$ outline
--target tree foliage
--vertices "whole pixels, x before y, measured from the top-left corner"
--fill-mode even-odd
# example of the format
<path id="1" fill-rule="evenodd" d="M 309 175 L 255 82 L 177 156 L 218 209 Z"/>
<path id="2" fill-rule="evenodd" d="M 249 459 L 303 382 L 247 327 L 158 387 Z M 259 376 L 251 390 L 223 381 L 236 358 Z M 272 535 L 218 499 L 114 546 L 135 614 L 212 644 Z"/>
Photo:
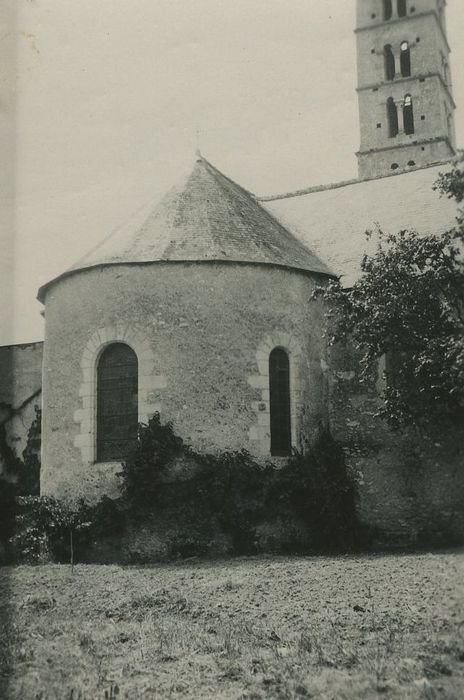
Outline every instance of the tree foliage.
<path id="1" fill-rule="evenodd" d="M 330 342 L 353 343 L 361 358 L 362 379 L 367 380 L 373 365 L 384 354 L 387 360 L 387 382 L 382 413 L 393 427 L 411 424 L 424 428 L 450 421 L 462 420 L 464 405 L 464 265 L 463 254 L 464 232 L 463 217 L 460 211 L 453 229 L 443 234 L 419 235 L 415 230 L 403 230 L 395 234 L 387 234 L 381 231 L 366 234 L 377 237 L 377 247 L 373 254 L 365 255 L 361 264 L 361 276 L 351 289 L 345 290 L 337 281 L 319 291 L 329 305 Z M 464 172 L 456 168 L 451 172 L 441 176 L 434 188 L 460 202 L 464 196 Z"/>
<path id="2" fill-rule="evenodd" d="M 459 203 L 464 200 L 464 170 L 457 167 L 455 167 L 447 173 L 441 173 L 435 184 L 433 189 L 436 190 L 450 198 L 454 198 Z"/>

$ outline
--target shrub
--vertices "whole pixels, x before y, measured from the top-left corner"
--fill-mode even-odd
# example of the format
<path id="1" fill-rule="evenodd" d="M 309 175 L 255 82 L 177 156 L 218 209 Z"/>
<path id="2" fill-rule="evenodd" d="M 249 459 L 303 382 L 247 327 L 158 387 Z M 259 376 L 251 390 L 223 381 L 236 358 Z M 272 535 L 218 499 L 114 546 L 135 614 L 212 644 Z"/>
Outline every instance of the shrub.
<path id="1" fill-rule="evenodd" d="M 167 467 L 175 457 L 184 454 L 187 450 L 183 443 L 182 439 L 175 435 L 171 423 L 161 425 L 159 413 L 155 413 L 147 425 L 141 424 L 138 431 L 138 439 L 136 448 L 123 465 L 122 472 L 118 475 L 122 476 L 122 495 L 129 508 L 133 511 L 149 508 L 158 500 L 161 478 Z"/>
<path id="2" fill-rule="evenodd" d="M 121 499 L 115 500 L 104 495 L 95 505 L 90 506 L 83 503 L 79 510 L 79 514 L 80 522 L 89 524 L 86 534 L 86 539 L 98 540 L 107 537 L 116 537 L 124 532 L 126 514 Z"/>
<path id="3" fill-rule="evenodd" d="M 214 550 L 215 544 L 223 537 L 222 548 L 235 554 L 246 554 L 267 550 L 298 553 L 346 549 L 355 545 L 358 532 L 354 488 L 347 471 L 342 450 L 328 433 L 322 433 L 315 445 L 304 453 L 293 455 L 281 468 L 271 464 L 259 465 L 246 451 L 216 455 L 199 455 L 174 434 L 171 424 L 162 425 L 157 414 L 147 425 L 140 426 L 138 447 L 122 467 L 122 498 L 114 500 L 104 496 L 95 506 L 81 502 L 72 506 L 50 497 L 29 496 L 17 498 L 16 533 L 12 540 L 21 559 L 36 563 L 48 557 L 61 562 L 68 562 L 83 556 L 92 542 L 119 538 L 130 521 L 137 526 L 148 523 L 155 528 L 161 523 L 165 549 L 169 557 L 205 555 Z M 11 522 L 15 513 L 14 507 L 6 532 L 11 535 Z M 177 467 L 185 467 L 180 477 Z"/>
<path id="4" fill-rule="evenodd" d="M 96 505 L 90 506 L 82 501 L 72 506 L 51 497 L 30 496 L 17 498 L 16 521 L 15 533 L 11 539 L 18 558 L 31 562 L 36 562 L 48 558 L 61 562 L 72 562 L 86 551 L 91 541 L 100 540 L 106 537 L 116 537 L 124 531 L 124 512 L 119 502 L 104 496 Z"/>
<path id="5" fill-rule="evenodd" d="M 17 498 L 18 507 L 16 532 L 13 539 L 13 544 L 19 558 L 32 562 L 42 560 L 49 557 L 61 562 L 68 561 L 74 562 L 74 547 L 80 543 L 78 534 L 82 532 L 90 525 L 81 517 L 86 512 L 82 504 L 74 508 L 52 497 L 40 496 L 28 496 Z"/>
<path id="6" fill-rule="evenodd" d="M 281 470 L 275 472 L 273 485 L 269 493 L 268 511 L 274 509 L 293 514 L 302 520 L 307 528 L 311 546 L 319 550 L 336 550 L 356 546 L 360 534 L 356 511 L 356 496 L 354 484 L 348 473 L 343 451 L 328 432 L 322 432 L 315 444 L 304 453 L 295 453 Z"/>
<path id="7" fill-rule="evenodd" d="M 314 447 L 301 454 L 296 454 L 281 468 L 270 464 L 260 465 L 245 451 L 218 455 L 199 455 L 174 434 L 171 423 L 163 427 L 157 414 L 147 425 L 140 427 L 138 447 L 124 465 L 122 490 L 124 503 L 130 519 L 143 520 L 155 512 L 173 515 L 179 524 L 169 547 L 173 554 L 204 554 L 208 533 L 211 539 L 220 531 L 230 537 L 234 554 L 248 554 L 257 551 L 257 527 L 264 522 L 288 522 L 288 537 L 283 533 L 281 540 L 294 550 L 302 551 L 310 546 L 312 550 L 332 550 L 354 546 L 358 535 L 354 487 L 347 472 L 343 452 L 328 433 L 322 433 Z M 188 465 L 188 477 L 172 479 L 169 467 L 178 461 Z M 301 522 L 307 531 L 307 538 L 301 535 Z"/>
<path id="8" fill-rule="evenodd" d="M 191 481 L 191 489 L 196 496 L 203 513 L 208 513 L 210 520 L 215 519 L 223 532 L 231 537 L 234 552 L 238 554 L 248 554 L 256 551 L 256 526 L 265 516 L 265 496 L 272 470 L 270 465 L 263 467 L 254 462 L 246 451 L 231 453 L 224 453 L 218 456 L 209 455 L 205 456 L 197 455 L 198 469 Z"/>

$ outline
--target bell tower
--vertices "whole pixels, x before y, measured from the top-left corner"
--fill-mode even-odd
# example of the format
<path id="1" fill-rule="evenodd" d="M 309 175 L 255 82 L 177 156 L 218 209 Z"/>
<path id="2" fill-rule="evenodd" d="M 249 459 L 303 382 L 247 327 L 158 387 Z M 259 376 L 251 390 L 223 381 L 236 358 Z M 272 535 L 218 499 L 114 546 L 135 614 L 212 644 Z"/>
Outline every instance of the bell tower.
<path id="1" fill-rule="evenodd" d="M 358 94 L 360 125 L 360 149 L 357 154 L 359 178 L 379 177 L 395 172 L 403 172 L 418 166 L 425 166 L 451 158 L 455 153 L 454 104 L 449 65 L 450 48 L 447 41 L 445 18 L 446 0 L 357 0 L 357 50 Z"/>

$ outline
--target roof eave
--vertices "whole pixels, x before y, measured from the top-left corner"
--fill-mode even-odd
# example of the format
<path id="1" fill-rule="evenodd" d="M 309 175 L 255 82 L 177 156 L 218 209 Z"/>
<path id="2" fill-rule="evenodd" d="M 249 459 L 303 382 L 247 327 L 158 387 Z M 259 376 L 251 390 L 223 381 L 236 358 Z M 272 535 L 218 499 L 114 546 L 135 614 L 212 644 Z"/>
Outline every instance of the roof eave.
<path id="1" fill-rule="evenodd" d="M 191 259 L 189 260 L 165 260 L 143 261 L 121 261 L 97 263 L 83 267 L 68 270 L 54 278 L 48 282 L 40 286 L 36 297 L 39 302 L 45 305 L 45 297 L 51 287 L 62 280 L 75 274 L 95 269 L 102 269 L 107 267 L 122 266 L 144 266 L 148 265 L 169 264 L 232 264 L 244 266 L 249 265 L 254 267 L 259 266 L 270 267 L 292 271 L 314 276 L 327 278 L 338 279 L 338 275 L 328 269 L 326 270 L 311 269 L 282 263 L 259 261 L 212 259 Z"/>

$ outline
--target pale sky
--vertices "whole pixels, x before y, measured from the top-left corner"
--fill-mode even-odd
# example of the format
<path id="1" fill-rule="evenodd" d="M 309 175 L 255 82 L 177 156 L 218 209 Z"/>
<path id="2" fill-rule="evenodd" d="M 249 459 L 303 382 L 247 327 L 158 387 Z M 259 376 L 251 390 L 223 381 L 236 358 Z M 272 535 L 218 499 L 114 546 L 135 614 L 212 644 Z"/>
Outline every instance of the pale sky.
<path id="1" fill-rule="evenodd" d="M 43 339 L 42 305 L 35 301 L 38 286 L 56 276 L 150 201 L 156 202 L 193 160 L 198 130 L 201 152 L 218 168 L 254 193 L 270 194 L 353 177 L 357 175 L 355 152 L 359 146 L 354 25 L 356 0 L 61 0 L 3 0 L 0 51 L 0 137 L 5 166 L 0 179 L 2 208 L 2 323 L 0 344 L 26 342 Z M 454 88 L 458 145 L 464 145 L 464 1 L 448 0 L 448 32 Z"/>

